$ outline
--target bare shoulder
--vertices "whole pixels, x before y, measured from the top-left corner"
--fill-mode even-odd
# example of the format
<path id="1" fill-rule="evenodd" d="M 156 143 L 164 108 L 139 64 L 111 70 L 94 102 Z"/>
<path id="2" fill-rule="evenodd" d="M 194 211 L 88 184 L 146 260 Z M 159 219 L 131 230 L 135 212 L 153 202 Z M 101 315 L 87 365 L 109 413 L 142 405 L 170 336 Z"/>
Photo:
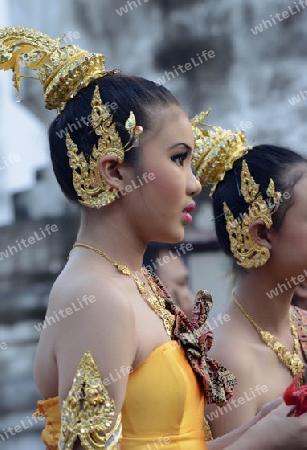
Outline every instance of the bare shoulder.
<path id="1" fill-rule="evenodd" d="M 247 339 L 245 339 L 241 329 L 234 320 L 220 324 L 220 326 L 216 326 L 213 330 L 214 336 L 212 348 L 210 350 L 208 356 L 209 356 L 225 366 L 234 373 L 240 373 L 245 374 L 250 373 L 253 356 L 254 353 Z"/>
<path id="2" fill-rule="evenodd" d="M 255 347 L 244 327 L 238 318 L 231 316 L 232 319 L 215 327 L 213 345 L 208 354 L 208 356 L 212 358 L 232 372 L 237 379 L 237 383 L 234 389 L 234 394 L 224 407 L 220 408 L 215 405 L 210 405 L 206 406 L 206 416 L 211 428 L 214 438 L 221 436 L 237 428 L 250 419 L 257 413 L 258 409 L 257 399 L 258 395 L 254 394 L 251 388 L 257 385 L 257 380 L 258 368 Z"/>
<path id="3" fill-rule="evenodd" d="M 118 282 L 117 277 L 113 277 L 108 272 L 99 274 L 86 270 L 79 274 L 70 283 L 68 278 L 68 284 L 66 285 L 67 280 L 59 280 L 54 286 L 50 296 L 50 302 L 49 311 L 52 315 L 52 305 L 56 308 L 62 309 L 61 318 L 57 332 L 58 334 L 56 338 L 58 342 L 65 336 L 65 340 L 67 340 L 68 331 L 73 336 L 84 343 L 82 347 L 89 344 L 93 345 L 97 341 L 97 337 L 102 338 L 115 334 L 132 337 L 134 333 L 135 323 L 133 310 L 122 284 Z M 62 344 L 56 349 L 63 348 Z M 92 335 L 96 335 L 95 339 Z"/>
<path id="4" fill-rule="evenodd" d="M 103 312 L 101 320 L 108 320 L 110 315 L 115 311 L 120 314 L 122 310 L 126 314 L 132 313 L 129 300 L 126 295 L 124 287 L 125 283 L 125 277 L 113 272 L 111 268 L 93 264 L 89 261 L 84 263 L 79 261 L 75 264 L 67 265 L 54 284 L 50 294 L 48 312 L 52 312 L 53 308 L 67 308 L 69 315 L 74 316 L 74 320 L 78 320 L 77 314 L 74 314 L 76 309 L 83 311 L 79 316 L 87 317 L 87 321 L 98 312 Z M 70 313 L 69 308 L 73 308 L 73 313 Z"/>
<path id="5" fill-rule="evenodd" d="M 212 349 L 209 351 L 208 356 L 232 372 L 236 378 L 237 382 L 234 389 L 234 396 L 222 407 L 218 407 L 214 404 L 206 406 L 205 414 L 211 429 L 214 438 L 219 437 L 237 428 L 253 417 L 257 412 L 258 408 L 256 395 L 251 392 L 251 386 L 256 386 L 256 370 L 255 372 L 256 362 L 252 352 L 249 352 L 243 340 L 233 336 L 228 338 L 218 333 L 217 337 L 214 341 Z"/>
<path id="6" fill-rule="evenodd" d="M 128 368 L 132 367 L 136 352 L 136 336 L 134 314 L 127 297 L 121 284 L 117 282 L 117 277 L 112 278 L 112 273 L 96 272 L 85 268 L 77 273 L 68 270 L 58 278 L 52 290 L 45 320 L 46 326 L 41 337 L 41 344 L 42 350 L 47 348 L 49 341 L 57 368 L 59 392 L 60 398 L 65 398 L 70 388 L 78 366 L 86 352 L 90 352 L 101 374 L 101 379 L 107 378 L 123 366 Z M 122 402 L 125 383 L 124 379 L 115 386 L 110 388 L 114 395 Z M 45 360 L 43 355 L 41 361 Z M 44 372 L 40 369 L 40 373 Z"/>

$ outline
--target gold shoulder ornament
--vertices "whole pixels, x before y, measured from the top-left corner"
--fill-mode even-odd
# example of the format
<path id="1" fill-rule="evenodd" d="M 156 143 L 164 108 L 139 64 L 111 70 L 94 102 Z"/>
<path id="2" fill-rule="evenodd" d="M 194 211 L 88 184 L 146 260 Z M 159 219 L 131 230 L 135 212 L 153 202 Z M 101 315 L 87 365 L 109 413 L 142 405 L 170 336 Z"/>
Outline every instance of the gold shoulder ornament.
<path id="1" fill-rule="evenodd" d="M 121 414 L 118 415 L 115 425 L 111 426 L 115 416 L 115 405 L 114 400 L 110 397 L 106 388 L 102 382 L 99 370 L 94 361 L 91 354 L 88 350 L 84 355 L 78 367 L 74 378 L 72 387 L 69 392 L 67 398 L 62 402 L 61 411 L 61 431 L 59 443 L 59 449 L 64 450 L 73 450 L 75 441 L 79 438 L 82 448 L 91 450 L 102 449 L 115 450 L 122 436 Z"/>

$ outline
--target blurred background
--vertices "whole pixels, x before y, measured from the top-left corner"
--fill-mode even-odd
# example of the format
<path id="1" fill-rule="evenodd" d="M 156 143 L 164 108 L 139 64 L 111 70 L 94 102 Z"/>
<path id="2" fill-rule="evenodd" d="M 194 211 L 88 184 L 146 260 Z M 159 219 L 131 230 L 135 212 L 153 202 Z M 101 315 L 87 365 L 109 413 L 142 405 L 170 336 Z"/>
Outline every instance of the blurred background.
<path id="1" fill-rule="evenodd" d="M 228 128 L 246 130 L 249 143 L 266 142 L 285 145 L 306 154 L 307 129 L 305 125 L 307 109 L 306 57 L 307 51 L 307 5 L 289 0 L 188 0 L 54 0 L 50 3 L 39 0 L 0 0 L 0 27 L 19 25 L 35 28 L 55 38 L 66 32 L 66 42 L 107 55 L 107 69 L 116 68 L 151 79 L 169 88 L 182 103 L 191 117 L 200 111 L 211 107 L 210 122 Z M 43 449 L 39 439 L 42 422 L 30 419 L 39 395 L 34 385 L 32 369 L 39 332 L 35 327 L 44 317 L 49 292 L 55 278 L 63 266 L 74 239 L 78 225 L 78 211 L 64 199 L 54 179 L 48 153 L 47 129 L 55 113 L 45 111 L 41 83 L 23 79 L 19 99 L 11 84 L 12 74 L 0 72 L 0 79 L 0 228 L 0 449 Z M 222 302 L 229 298 L 231 279 L 229 264 L 218 249 L 215 238 L 208 192 L 204 191 L 200 197 L 192 226 L 187 233 L 186 241 L 194 244 L 188 258 L 191 275 L 191 287 L 194 293 L 201 287 L 213 292 L 216 301 L 212 315 L 217 314 Z M 34 237 L 34 244 L 25 248 L 21 240 Z M 178 67 L 190 63 L 191 68 L 183 73 Z M 45 230 L 48 225 L 54 230 L 48 234 Z M 17 425 L 21 431 L 11 432 Z"/>

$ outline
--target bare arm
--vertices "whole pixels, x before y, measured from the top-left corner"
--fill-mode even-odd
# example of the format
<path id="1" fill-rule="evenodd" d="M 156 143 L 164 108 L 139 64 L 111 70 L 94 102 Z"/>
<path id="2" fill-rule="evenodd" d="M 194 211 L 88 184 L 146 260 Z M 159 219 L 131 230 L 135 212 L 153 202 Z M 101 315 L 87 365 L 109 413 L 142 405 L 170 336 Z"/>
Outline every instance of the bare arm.
<path id="1" fill-rule="evenodd" d="M 115 413 L 113 422 L 109 429 L 113 428 L 118 419 L 125 398 L 128 376 L 131 371 L 136 351 L 136 345 L 134 315 L 128 302 L 121 290 L 114 285 L 109 286 L 106 282 L 102 291 L 100 283 L 79 283 L 80 288 L 75 288 L 71 300 L 75 297 L 82 298 L 83 294 L 91 295 L 96 300 L 80 309 L 58 323 L 57 338 L 55 348 L 59 377 L 59 394 L 61 403 L 65 399 L 76 378 L 76 370 L 85 353 L 90 352 L 98 369 L 98 376 L 105 387 L 109 396 L 115 402 Z M 88 375 L 89 384 L 92 375 L 92 371 Z M 79 449 L 81 444 L 77 444 L 74 448 Z"/>
<path id="2" fill-rule="evenodd" d="M 208 448 L 211 450 L 221 450 L 226 448 L 232 444 L 236 442 L 242 437 L 245 432 L 255 425 L 260 420 L 265 417 L 273 410 L 282 404 L 282 400 L 281 397 L 268 403 L 263 406 L 257 415 L 256 415 L 250 420 L 241 426 L 234 430 L 208 443 Z"/>
<path id="3" fill-rule="evenodd" d="M 230 445 L 231 447 L 233 443 L 238 442 L 238 441 L 248 429 L 255 425 L 257 421 L 256 417 L 255 417 L 240 427 L 214 440 L 207 443 L 208 450 L 221 450 L 228 449 Z M 240 450 L 238 447 L 236 450 Z"/>
<path id="4" fill-rule="evenodd" d="M 307 413 L 299 417 L 286 417 L 290 410 L 291 409 L 283 404 L 271 413 L 265 418 L 259 421 L 256 425 L 252 427 L 236 442 L 228 447 L 224 450 L 259 450 L 260 447 L 263 450 L 287 450 L 292 449 L 299 450 L 303 450 L 307 449 Z"/>
<path id="5" fill-rule="evenodd" d="M 291 409 L 284 404 L 282 404 L 271 412 L 265 417 L 258 421 L 259 415 L 238 429 L 230 433 L 207 444 L 209 450 L 276 450 L 287 450 L 291 449 L 300 450 L 307 450 L 307 413 L 299 417 L 287 417 Z"/>

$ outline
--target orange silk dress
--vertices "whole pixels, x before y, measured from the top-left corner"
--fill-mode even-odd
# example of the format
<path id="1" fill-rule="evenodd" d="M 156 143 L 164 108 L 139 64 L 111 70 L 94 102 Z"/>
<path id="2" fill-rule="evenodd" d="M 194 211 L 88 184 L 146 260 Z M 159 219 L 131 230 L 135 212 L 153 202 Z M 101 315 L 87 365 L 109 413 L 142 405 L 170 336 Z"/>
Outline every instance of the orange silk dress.
<path id="1" fill-rule="evenodd" d="M 210 438 L 204 432 L 204 410 L 205 402 L 203 390 L 186 358 L 184 349 L 175 341 L 170 341 L 154 349 L 144 363 L 131 373 L 128 381 L 126 395 L 122 410 L 122 438 L 120 444 L 121 450 L 186 450 L 207 450 L 206 440 Z M 61 423 L 58 396 L 54 398 L 38 402 L 38 414 L 46 416 L 46 426 L 42 434 L 42 440 L 50 450 L 56 450 L 60 432 Z"/>

